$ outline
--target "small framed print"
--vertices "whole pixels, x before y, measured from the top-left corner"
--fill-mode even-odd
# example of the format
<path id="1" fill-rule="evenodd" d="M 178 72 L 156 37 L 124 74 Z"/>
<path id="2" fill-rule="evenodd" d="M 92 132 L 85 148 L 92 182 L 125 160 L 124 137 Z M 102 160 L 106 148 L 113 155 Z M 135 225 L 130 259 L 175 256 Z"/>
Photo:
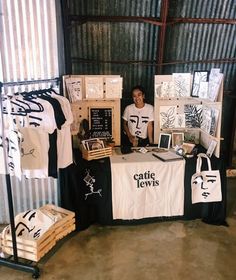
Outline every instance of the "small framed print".
<path id="1" fill-rule="evenodd" d="M 205 86 L 206 84 L 205 83 L 209 81 L 209 71 L 194 71 L 193 78 L 193 80 L 191 94 L 192 97 L 199 97 L 200 88 L 202 92 L 202 85 L 203 82 Z M 207 90 L 208 90 L 207 86 L 206 89 Z M 202 95 L 204 93 L 201 93 L 201 94 Z"/>
<path id="2" fill-rule="evenodd" d="M 90 138 L 92 139 L 83 140 L 82 142 L 83 148 L 89 151 L 95 150 L 102 149 L 105 147 L 104 144 L 103 140 L 102 140 L 98 138 Z"/>
<path id="3" fill-rule="evenodd" d="M 211 157 L 218 143 L 216 140 L 211 140 L 210 144 L 206 153 L 208 157 Z"/>
<path id="4" fill-rule="evenodd" d="M 173 132 L 172 135 L 172 147 L 174 147 L 182 145 L 184 141 L 184 133 L 178 132 Z"/>
<path id="5" fill-rule="evenodd" d="M 171 138 L 171 134 L 164 133 L 160 133 L 159 140 L 159 141 L 158 147 L 161 149 L 167 149 L 167 151 L 170 147 Z"/>

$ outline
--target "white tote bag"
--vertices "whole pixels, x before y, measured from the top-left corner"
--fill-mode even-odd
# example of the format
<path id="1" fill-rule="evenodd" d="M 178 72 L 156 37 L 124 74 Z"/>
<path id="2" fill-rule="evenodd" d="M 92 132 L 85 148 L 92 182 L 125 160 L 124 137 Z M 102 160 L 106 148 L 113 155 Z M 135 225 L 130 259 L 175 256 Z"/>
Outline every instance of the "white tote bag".
<path id="1" fill-rule="evenodd" d="M 215 202 L 222 201 L 221 184 L 221 182 L 219 170 L 212 170 L 211 167 L 211 163 L 209 158 L 206 154 L 200 153 L 198 156 L 196 167 L 196 173 L 192 175 L 191 181 L 192 197 L 192 204 L 196 203 L 205 202 Z M 208 170 L 206 171 L 201 171 L 202 159 L 202 158 L 206 158 L 207 160 L 208 166 Z"/>

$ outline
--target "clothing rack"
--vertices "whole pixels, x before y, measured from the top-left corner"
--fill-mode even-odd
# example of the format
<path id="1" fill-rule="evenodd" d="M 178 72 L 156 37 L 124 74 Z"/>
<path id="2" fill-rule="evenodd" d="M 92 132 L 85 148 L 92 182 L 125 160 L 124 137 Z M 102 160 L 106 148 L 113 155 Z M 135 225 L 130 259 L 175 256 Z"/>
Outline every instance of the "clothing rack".
<path id="1" fill-rule="evenodd" d="M 10 175 L 8 171 L 7 162 L 7 150 L 5 146 L 4 127 L 3 109 L 2 96 L 2 88 L 5 86 L 16 86 L 34 84 L 45 83 L 49 83 L 59 85 L 60 78 L 54 78 L 52 79 L 36 80 L 9 82 L 4 83 L 0 82 L 0 104 L 1 108 L 2 128 L 3 150 L 4 154 L 5 170 L 5 174 L 7 193 L 9 211 L 9 215 L 11 228 L 12 241 L 13 249 L 13 260 L 11 259 L 12 257 L 6 259 L 1 257 L 0 258 L 0 265 L 2 265 L 19 270 L 32 273 L 32 277 L 36 279 L 40 277 L 39 268 L 35 265 L 23 263 L 18 260 L 17 247 L 16 236 L 15 232 L 14 211 L 11 184 Z"/>

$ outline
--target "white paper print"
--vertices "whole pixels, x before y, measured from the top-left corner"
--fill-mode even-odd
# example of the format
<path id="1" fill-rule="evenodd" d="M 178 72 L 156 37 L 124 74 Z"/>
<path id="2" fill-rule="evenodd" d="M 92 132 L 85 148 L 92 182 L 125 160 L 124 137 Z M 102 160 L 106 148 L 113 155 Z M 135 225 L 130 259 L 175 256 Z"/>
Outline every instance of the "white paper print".
<path id="1" fill-rule="evenodd" d="M 117 77 L 106 77 L 105 80 L 105 97 L 108 98 L 122 98 L 122 80 L 124 79 Z"/>
<path id="2" fill-rule="evenodd" d="M 208 87 L 209 83 L 207 82 L 201 82 L 199 88 L 199 93 L 198 91 L 199 97 L 200 98 L 208 98 Z"/>
<path id="3" fill-rule="evenodd" d="M 213 136 L 215 136 L 217 126 L 219 115 L 219 110 L 215 108 L 212 108 L 207 106 L 203 106 L 203 119 L 201 127 L 202 130 Z"/>
<path id="4" fill-rule="evenodd" d="M 82 100 L 82 79 L 80 78 L 66 78 L 65 81 L 66 86 L 68 94 L 69 99 L 71 103 L 81 100 Z"/>
<path id="5" fill-rule="evenodd" d="M 174 73 L 173 72 L 172 77 L 174 83 L 175 91 L 175 95 L 178 97 L 189 97 L 190 95 L 190 90 L 191 78 L 191 74 L 189 73 Z"/>
<path id="6" fill-rule="evenodd" d="M 219 116 L 220 112 L 219 110 L 215 108 L 211 108 L 211 120 L 210 135 L 215 136 L 216 134 L 216 132 L 218 121 Z"/>
<path id="7" fill-rule="evenodd" d="M 160 84 L 155 84 L 154 87 L 155 87 L 154 92 L 155 90 L 155 96 L 157 97 L 161 97 L 161 89 L 162 85 Z"/>
<path id="8" fill-rule="evenodd" d="M 176 117 L 175 124 L 175 128 L 185 128 L 185 114 L 177 114 Z"/>
<path id="9" fill-rule="evenodd" d="M 185 126 L 189 128 L 199 128 L 201 127 L 202 119 L 202 105 L 188 104 L 186 104 L 185 106 L 184 104 L 185 122 Z"/>
<path id="10" fill-rule="evenodd" d="M 101 77 L 85 77 L 85 82 L 86 98 L 89 99 L 103 98 L 103 78 Z"/>
<path id="11" fill-rule="evenodd" d="M 206 71 L 196 71 L 194 72 L 193 81 L 192 91 L 191 95 L 195 97 L 198 97 L 199 95 L 201 84 L 203 82 L 207 82 L 208 80 L 208 72 Z"/>
<path id="12" fill-rule="evenodd" d="M 177 110 L 177 106 L 160 106 L 160 118 L 159 116 L 160 122 L 160 128 L 164 129 L 167 128 L 174 128 L 175 126 L 176 114 Z"/>
<path id="13" fill-rule="evenodd" d="M 175 97 L 175 89 L 174 84 L 171 80 L 170 82 L 163 82 L 161 86 L 161 97 Z"/>
<path id="14" fill-rule="evenodd" d="M 216 101 L 218 96 L 221 83 L 223 79 L 223 75 L 224 74 L 220 73 L 220 69 L 216 68 L 217 69 L 212 68 L 209 76 L 209 80 L 208 97 L 211 101 Z"/>
<path id="15" fill-rule="evenodd" d="M 215 140 L 213 139 L 212 139 L 208 148 L 207 152 L 206 153 L 208 157 L 211 157 L 218 143 L 219 142 Z"/>

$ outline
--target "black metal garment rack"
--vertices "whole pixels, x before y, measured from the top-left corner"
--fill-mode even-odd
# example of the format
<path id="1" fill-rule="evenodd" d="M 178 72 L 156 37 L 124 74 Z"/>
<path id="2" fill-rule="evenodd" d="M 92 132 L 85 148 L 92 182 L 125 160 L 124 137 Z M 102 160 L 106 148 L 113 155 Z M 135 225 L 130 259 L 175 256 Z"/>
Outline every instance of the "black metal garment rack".
<path id="1" fill-rule="evenodd" d="M 15 269 L 27 272 L 32 273 L 32 277 L 36 279 L 40 277 L 39 268 L 35 265 L 30 264 L 32 263 L 24 263 L 19 261 L 17 251 L 17 246 L 15 230 L 14 213 L 11 185 L 10 175 L 8 171 L 7 164 L 7 154 L 5 146 L 4 135 L 4 124 L 3 113 L 2 94 L 2 90 L 3 86 L 16 86 L 33 84 L 44 83 L 55 83 L 58 85 L 60 80 L 58 77 L 53 79 L 36 80 L 1 83 L 0 81 L 0 104 L 1 108 L 2 128 L 2 136 L 3 142 L 2 140 L 4 154 L 5 168 L 5 174 L 7 193 L 9 212 L 10 223 L 11 229 L 12 238 L 13 252 L 13 257 L 7 258 L 0 258 L 0 265 L 6 266 Z"/>

